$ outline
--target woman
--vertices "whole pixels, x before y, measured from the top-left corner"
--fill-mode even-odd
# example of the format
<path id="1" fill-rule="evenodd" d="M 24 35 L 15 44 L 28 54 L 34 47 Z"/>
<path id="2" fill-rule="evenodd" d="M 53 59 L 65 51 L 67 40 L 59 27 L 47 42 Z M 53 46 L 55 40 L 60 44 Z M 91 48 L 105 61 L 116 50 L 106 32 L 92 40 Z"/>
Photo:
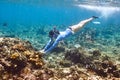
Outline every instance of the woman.
<path id="1" fill-rule="evenodd" d="M 54 30 L 51 36 L 53 36 L 51 38 L 47 44 L 44 48 L 44 49 L 39 52 L 44 53 L 48 53 L 49 52 L 57 46 L 59 42 L 60 41 L 69 36 L 70 35 L 71 35 L 76 32 L 80 29 L 86 24 L 94 19 L 99 18 L 95 16 L 92 16 L 92 17 L 85 20 L 81 21 L 77 24 L 69 27 L 64 31 L 63 32 L 59 32 L 57 35 L 55 31 L 57 29 L 55 28 Z M 50 32 L 49 31 L 49 33 L 50 33 Z M 54 36 L 55 36 L 55 37 L 54 38 Z"/>

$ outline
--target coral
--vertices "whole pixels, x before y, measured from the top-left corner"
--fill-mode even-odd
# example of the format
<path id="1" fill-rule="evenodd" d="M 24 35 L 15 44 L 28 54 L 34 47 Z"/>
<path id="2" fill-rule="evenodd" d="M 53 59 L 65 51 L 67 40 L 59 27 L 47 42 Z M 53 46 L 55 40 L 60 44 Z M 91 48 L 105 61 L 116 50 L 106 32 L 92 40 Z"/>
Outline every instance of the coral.
<path id="1" fill-rule="evenodd" d="M 25 75 L 23 79 L 26 80 L 36 80 L 36 77 L 32 74 L 28 74 L 26 75 Z"/>
<path id="2" fill-rule="evenodd" d="M 23 54 L 28 57 L 31 55 L 34 55 L 34 52 L 29 52 L 31 51 L 27 50 L 26 51 L 25 50 Z"/>
<path id="3" fill-rule="evenodd" d="M 18 43 L 20 44 L 16 44 L 13 46 L 12 47 L 13 50 L 24 51 L 27 49 L 24 47 L 22 43 Z"/>
<path id="4" fill-rule="evenodd" d="M 92 49 L 92 51 L 87 51 L 87 49 L 84 49 L 80 47 L 72 48 L 69 49 L 63 46 L 62 48 L 62 45 L 57 48 L 50 54 L 44 56 L 39 52 L 31 46 L 30 42 L 26 41 L 21 41 L 20 39 L 12 38 L 0 38 L 0 80 L 91 80 L 97 80 L 95 79 L 102 80 L 106 80 L 110 79 L 119 80 L 120 76 L 120 71 L 119 66 L 120 68 L 119 58 L 116 59 L 119 61 L 112 60 L 110 56 L 103 54 L 97 49 Z M 43 61 L 43 57 L 44 59 L 46 61 Z M 59 51 L 56 50 L 59 49 Z"/>
<path id="5" fill-rule="evenodd" d="M 102 55 L 99 50 L 94 50 L 91 52 L 89 53 L 93 55 L 85 55 L 87 54 L 83 52 L 78 50 L 79 49 L 72 49 L 68 51 L 65 53 L 65 60 L 70 60 L 72 63 L 77 64 L 75 63 L 79 64 L 83 64 L 81 65 L 85 67 L 89 70 L 93 70 L 92 71 L 96 72 L 97 75 L 104 77 L 108 77 L 109 74 L 111 77 L 115 77 L 120 78 L 120 74 L 119 70 L 120 71 L 116 64 L 112 61 L 111 62 L 111 58 L 110 57 L 106 55 Z"/>
<path id="6" fill-rule="evenodd" d="M 11 59 L 16 59 L 20 56 L 19 53 L 16 52 L 11 55 L 10 56 Z"/>
<path id="7" fill-rule="evenodd" d="M 102 61 L 93 61 L 93 66 L 89 67 L 89 69 L 91 69 L 97 73 L 97 74 L 101 76 L 106 77 L 110 76 L 111 77 L 115 77 L 120 78 L 120 73 L 118 67 L 117 67 L 115 63 L 114 65 L 114 62 L 109 60 L 105 60 L 105 61 L 100 62 Z"/>
<path id="8" fill-rule="evenodd" d="M 65 67 L 69 67 L 73 64 L 68 60 L 61 60 L 59 63 L 60 65 Z"/>
<path id="9" fill-rule="evenodd" d="M 94 54 L 92 55 L 96 57 L 101 55 L 100 51 L 98 50 L 92 50 L 94 51 L 90 54 Z"/>
<path id="10" fill-rule="evenodd" d="M 92 59 L 87 56 L 87 54 L 86 56 L 84 52 L 77 50 L 79 49 L 74 49 L 74 48 L 70 50 L 65 53 L 65 59 L 70 60 L 74 63 L 80 63 L 86 65 L 86 64 L 90 64 L 92 60 Z"/>
<path id="11" fill-rule="evenodd" d="M 39 54 L 35 54 L 31 56 L 30 56 L 28 60 L 31 64 L 32 62 L 32 64 L 35 68 L 39 68 L 43 66 L 44 64 L 44 62 L 42 60 L 40 55 Z"/>
<path id="12" fill-rule="evenodd" d="M 31 68 L 32 66 L 36 66 L 32 68 L 41 68 L 44 64 L 44 62 L 43 62 L 41 54 L 33 49 L 31 45 L 28 41 L 22 41 L 18 39 L 14 38 L 0 38 L 0 62 L 1 68 L 0 68 L 3 73 L 4 74 L 0 73 L 0 74 L 2 78 L 0 78 L 1 79 L 8 79 L 10 76 L 12 79 L 12 76 L 9 75 L 12 75 L 19 74 L 21 71 L 22 70 L 26 67 Z M 18 79 L 22 78 L 21 79 L 23 78 L 24 79 L 29 79 L 34 80 L 32 79 L 36 80 L 35 76 L 29 72 L 28 73 L 28 74 L 21 78 L 21 77 L 14 77 L 15 79 L 20 78 Z M 29 77 L 30 76 L 32 77 Z"/>

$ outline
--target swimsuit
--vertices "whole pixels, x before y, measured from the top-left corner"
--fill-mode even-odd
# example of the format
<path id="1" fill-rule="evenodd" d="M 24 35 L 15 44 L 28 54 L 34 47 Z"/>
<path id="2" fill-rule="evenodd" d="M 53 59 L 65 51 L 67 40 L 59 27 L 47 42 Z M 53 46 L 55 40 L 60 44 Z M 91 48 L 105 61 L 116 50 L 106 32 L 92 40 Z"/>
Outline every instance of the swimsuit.
<path id="1" fill-rule="evenodd" d="M 51 38 L 47 44 L 44 49 L 45 53 L 49 52 L 50 51 L 56 47 L 58 45 L 59 41 L 63 40 L 63 39 L 72 34 L 72 29 L 71 28 L 67 28 L 65 31 L 61 32 L 60 33 L 56 39 L 53 44 L 50 44 L 54 41 L 51 40 Z"/>

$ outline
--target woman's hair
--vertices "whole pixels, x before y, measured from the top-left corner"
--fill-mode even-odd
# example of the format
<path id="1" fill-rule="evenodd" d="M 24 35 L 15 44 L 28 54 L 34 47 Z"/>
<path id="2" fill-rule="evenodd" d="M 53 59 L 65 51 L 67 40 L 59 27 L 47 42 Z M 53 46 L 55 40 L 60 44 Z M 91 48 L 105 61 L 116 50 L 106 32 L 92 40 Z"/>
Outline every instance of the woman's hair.
<path id="1" fill-rule="evenodd" d="M 52 29 L 49 33 L 49 37 L 51 38 L 56 37 L 60 34 L 58 30 L 57 31 L 55 26 L 53 29 L 53 31 Z"/>
<path id="2" fill-rule="evenodd" d="M 49 37 L 52 38 L 54 34 L 54 31 L 52 29 L 49 33 Z"/>

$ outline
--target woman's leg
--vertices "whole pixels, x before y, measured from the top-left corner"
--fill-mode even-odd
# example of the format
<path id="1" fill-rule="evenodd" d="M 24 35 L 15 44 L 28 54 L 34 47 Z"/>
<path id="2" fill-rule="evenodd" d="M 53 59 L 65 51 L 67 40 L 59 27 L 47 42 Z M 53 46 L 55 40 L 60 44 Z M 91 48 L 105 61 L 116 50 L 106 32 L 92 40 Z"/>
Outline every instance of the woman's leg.
<path id="1" fill-rule="evenodd" d="M 48 49 L 52 43 L 52 42 L 51 38 L 49 41 L 45 46 L 43 50 L 44 51 Z"/>
<path id="2" fill-rule="evenodd" d="M 82 21 L 77 24 L 70 27 L 74 33 L 75 32 L 76 32 L 86 24 L 96 18 L 98 18 L 94 16 L 90 18 Z"/>

